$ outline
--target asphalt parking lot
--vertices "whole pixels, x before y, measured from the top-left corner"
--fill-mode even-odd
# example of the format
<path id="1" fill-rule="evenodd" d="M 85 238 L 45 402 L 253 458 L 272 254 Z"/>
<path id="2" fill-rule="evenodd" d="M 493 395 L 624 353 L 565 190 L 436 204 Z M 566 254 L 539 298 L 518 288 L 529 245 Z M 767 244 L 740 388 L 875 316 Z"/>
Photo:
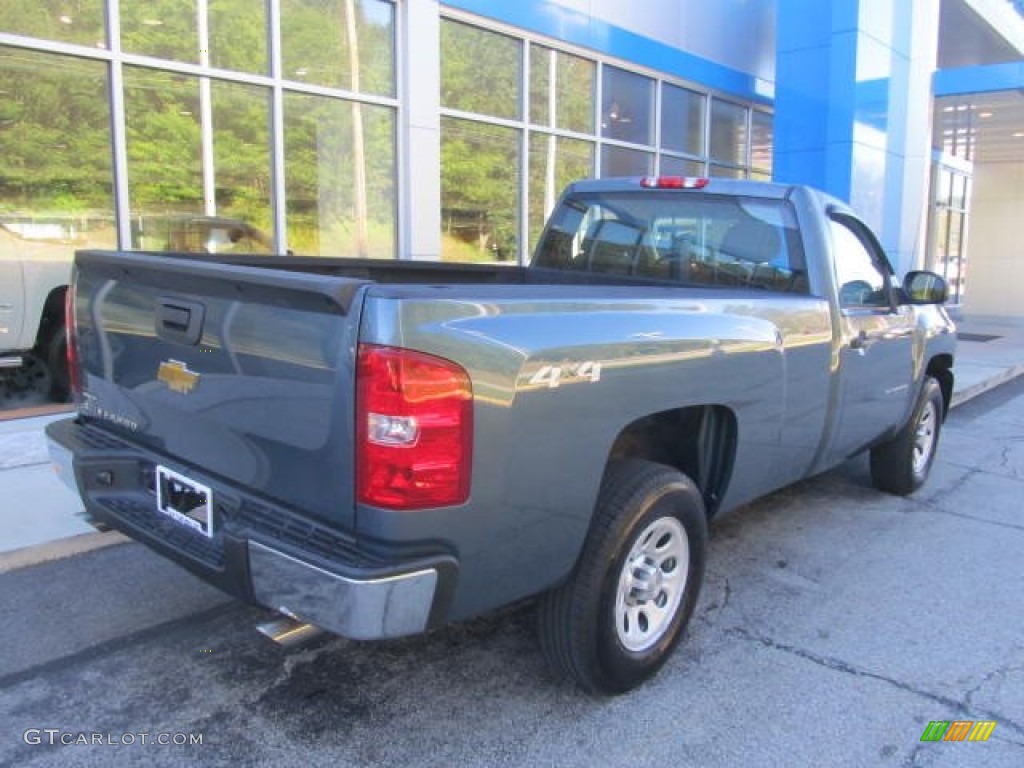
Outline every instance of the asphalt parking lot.
<path id="1" fill-rule="evenodd" d="M 912 499 L 891 498 L 870 488 L 864 459 L 773 495 L 713 525 L 708 579 L 686 642 L 655 681 L 622 698 L 593 698 L 549 677 L 535 643 L 529 604 L 420 638 L 367 645 L 331 638 L 295 652 L 278 649 L 252 629 L 265 613 L 234 602 L 132 542 L 0 574 L 0 644 L 0 765 L 221 765 L 225 764 L 471 766 L 803 766 L 1019 766 L 1024 764 L 1024 637 L 1022 621 L 1024 522 L 1024 384 L 1017 381 L 980 397 L 951 413 L 930 483 Z M 921 742 L 927 724 L 936 721 L 996 721 L 986 742 Z M 202 738 L 201 745 L 141 743 L 145 740 Z"/>

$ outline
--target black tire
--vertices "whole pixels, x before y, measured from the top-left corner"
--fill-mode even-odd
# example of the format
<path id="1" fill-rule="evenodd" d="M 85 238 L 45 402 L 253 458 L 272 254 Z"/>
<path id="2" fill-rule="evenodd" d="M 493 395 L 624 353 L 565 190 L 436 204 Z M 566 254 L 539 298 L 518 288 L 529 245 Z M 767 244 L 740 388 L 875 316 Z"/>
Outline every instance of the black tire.
<path id="1" fill-rule="evenodd" d="M 52 385 L 52 379 L 48 365 L 33 352 L 22 353 L 22 365 L 17 368 L 5 370 L 3 378 L 2 394 L 5 401 L 12 405 L 16 404 L 20 406 L 41 405 L 47 401 Z"/>
<path id="2" fill-rule="evenodd" d="M 611 464 L 605 474 L 590 531 L 577 564 L 566 583 L 542 596 L 538 608 L 538 626 L 541 649 L 556 674 L 573 679 L 589 692 L 613 694 L 629 691 L 656 673 L 679 642 L 696 604 L 704 574 L 707 540 L 707 523 L 702 495 L 690 479 L 670 467 L 642 460 L 624 460 Z"/>
<path id="3" fill-rule="evenodd" d="M 945 411 L 944 398 L 939 384 L 933 377 L 926 377 L 911 416 L 907 423 L 894 438 L 871 449 L 870 456 L 871 475 L 874 484 L 878 489 L 898 495 L 909 495 L 923 485 L 934 461 Z"/>
<path id="4" fill-rule="evenodd" d="M 70 398 L 70 386 L 67 357 L 67 336 L 65 327 L 62 323 L 57 325 L 44 342 L 43 348 L 47 365 L 51 375 L 51 379 L 49 395 L 52 401 L 64 403 Z"/>

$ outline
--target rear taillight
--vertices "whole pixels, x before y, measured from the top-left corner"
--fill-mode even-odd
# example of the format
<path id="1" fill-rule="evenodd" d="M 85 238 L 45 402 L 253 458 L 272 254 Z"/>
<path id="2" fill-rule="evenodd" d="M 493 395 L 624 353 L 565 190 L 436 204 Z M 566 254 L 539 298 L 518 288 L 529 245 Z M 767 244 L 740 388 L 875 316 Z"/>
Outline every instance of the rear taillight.
<path id="1" fill-rule="evenodd" d="M 357 497 L 360 502 L 389 509 L 410 510 L 460 504 L 469 497 L 472 444 L 472 390 L 468 375 L 464 369 L 449 360 L 405 349 L 361 344 L 358 349 L 356 406 L 356 454 Z"/>
<path id="2" fill-rule="evenodd" d="M 81 400 L 82 388 L 78 363 L 77 338 L 75 315 L 75 286 L 73 280 L 65 292 L 65 313 L 66 357 L 69 388 L 73 401 L 77 403 Z"/>

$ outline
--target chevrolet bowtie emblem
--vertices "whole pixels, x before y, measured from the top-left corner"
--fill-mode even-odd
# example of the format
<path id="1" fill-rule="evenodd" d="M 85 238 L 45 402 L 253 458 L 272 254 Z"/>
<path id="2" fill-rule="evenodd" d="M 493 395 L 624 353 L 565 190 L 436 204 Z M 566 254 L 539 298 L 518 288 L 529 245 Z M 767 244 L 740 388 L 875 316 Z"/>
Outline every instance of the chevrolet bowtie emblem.
<path id="1" fill-rule="evenodd" d="M 158 380 L 164 382 L 171 390 L 183 394 L 188 394 L 197 386 L 200 374 L 190 371 L 185 363 L 175 360 L 168 360 L 160 364 L 157 376 Z"/>

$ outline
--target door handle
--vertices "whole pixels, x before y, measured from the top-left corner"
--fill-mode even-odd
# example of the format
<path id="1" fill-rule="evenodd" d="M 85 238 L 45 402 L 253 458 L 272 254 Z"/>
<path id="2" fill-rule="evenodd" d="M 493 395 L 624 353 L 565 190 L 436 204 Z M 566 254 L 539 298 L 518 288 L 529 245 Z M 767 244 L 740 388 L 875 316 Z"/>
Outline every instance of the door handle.
<path id="1" fill-rule="evenodd" d="M 194 346 L 198 344 L 202 336 L 203 325 L 205 316 L 205 307 L 202 303 L 167 297 L 160 297 L 157 301 L 155 322 L 157 335 L 161 338 L 171 342 L 188 346 Z"/>

